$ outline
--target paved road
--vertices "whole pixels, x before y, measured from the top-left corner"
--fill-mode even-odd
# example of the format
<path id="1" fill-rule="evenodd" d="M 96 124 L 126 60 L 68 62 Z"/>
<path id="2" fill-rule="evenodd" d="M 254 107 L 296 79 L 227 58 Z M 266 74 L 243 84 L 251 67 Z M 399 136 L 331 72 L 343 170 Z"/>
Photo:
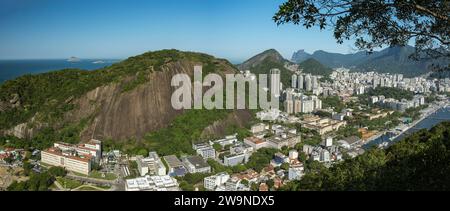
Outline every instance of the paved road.
<path id="1" fill-rule="evenodd" d="M 54 183 L 58 188 L 60 190 L 65 191 L 66 190 L 59 182 L 55 180 Z"/>
<path id="2" fill-rule="evenodd" d="M 125 186 L 123 181 L 119 179 L 113 180 L 106 180 L 94 178 L 90 178 L 76 175 L 70 173 L 66 175 L 67 178 L 79 181 L 96 185 L 107 185 L 111 186 L 110 192 L 111 191 L 123 191 Z"/>
<path id="3" fill-rule="evenodd" d="M 96 190 L 97 191 L 112 191 L 115 189 L 104 189 L 91 185 L 82 185 L 72 190 L 73 191 L 80 191 L 81 188 L 86 187 L 92 188 Z"/>
<path id="4" fill-rule="evenodd" d="M 118 181 L 116 180 L 106 180 L 94 178 L 92 178 L 80 176 L 73 174 L 67 174 L 66 177 L 70 179 L 76 180 L 89 183 L 101 185 L 113 185 L 118 184 Z"/>

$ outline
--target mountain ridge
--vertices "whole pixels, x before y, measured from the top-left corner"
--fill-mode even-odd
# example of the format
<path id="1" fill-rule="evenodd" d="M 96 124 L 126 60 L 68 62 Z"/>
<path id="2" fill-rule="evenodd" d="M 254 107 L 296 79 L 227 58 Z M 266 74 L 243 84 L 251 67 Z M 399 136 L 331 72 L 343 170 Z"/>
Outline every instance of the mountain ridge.
<path id="1" fill-rule="evenodd" d="M 329 75 L 333 70 L 325 66 L 315 59 L 311 58 L 301 62 L 298 66 L 294 63 L 282 57 L 280 53 L 274 49 L 269 49 L 258 54 L 245 61 L 241 64 L 237 66 L 239 70 L 244 71 L 248 70 L 255 74 L 270 74 L 270 70 L 275 68 L 280 70 L 281 74 L 280 79 L 284 86 L 289 86 L 291 83 L 291 76 L 297 71 L 301 69 L 303 73 L 309 73 L 315 75 Z"/>
<path id="2" fill-rule="evenodd" d="M 328 67 L 333 68 L 345 67 L 355 71 L 361 71 L 365 72 L 374 71 L 382 73 L 399 73 L 409 77 L 421 75 L 430 71 L 430 65 L 436 63 L 446 65 L 445 60 L 429 60 L 425 59 L 417 61 L 411 59 L 408 57 L 416 51 L 413 46 L 394 46 L 370 53 L 366 51 L 361 51 L 349 54 L 333 53 L 327 52 L 322 50 L 318 50 L 311 54 L 308 53 L 303 50 L 300 50 L 294 53 L 291 59 L 292 62 L 299 63 L 309 58 L 313 58 Z"/>
<path id="3" fill-rule="evenodd" d="M 293 71 L 287 68 L 287 64 L 288 65 L 294 64 L 293 63 L 284 58 L 277 50 L 273 49 L 269 49 L 262 52 L 256 55 L 245 61 L 241 64 L 237 65 L 237 68 L 241 71 L 245 71 L 249 70 L 252 73 L 257 75 L 262 74 L 270 74 L 271 69 L 280 69 L 280 79 L 283 85 L 289 85 Z"/>

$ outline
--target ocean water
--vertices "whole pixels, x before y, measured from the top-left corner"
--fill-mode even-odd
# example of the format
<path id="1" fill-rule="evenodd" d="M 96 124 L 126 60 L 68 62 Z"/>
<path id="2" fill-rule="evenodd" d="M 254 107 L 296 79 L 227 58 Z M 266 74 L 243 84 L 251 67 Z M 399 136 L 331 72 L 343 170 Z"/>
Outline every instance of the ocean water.
<path id="1" fill-rule="evenodd" d="M 0 84 L 7 80 L 10 80 L 26 74 L 35 74 L 47 72 L 69 68 L 73 68 L 85 70 L 93 70 L 102 68 L 113 64 L 121 60 L 113 59 L 98 60 L 90 59 L 83 59 L 79 61 L 75 62 L 71 62 L 64 59 L 55 59 L 53 60 L 0 60 Z"/>

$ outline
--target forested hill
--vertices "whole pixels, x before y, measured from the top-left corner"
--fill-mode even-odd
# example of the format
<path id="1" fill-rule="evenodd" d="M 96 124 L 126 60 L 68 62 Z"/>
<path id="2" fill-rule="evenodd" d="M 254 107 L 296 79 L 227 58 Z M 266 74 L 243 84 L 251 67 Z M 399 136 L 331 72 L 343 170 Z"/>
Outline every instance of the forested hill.
<path id="1" fill-rule="evenodd" d="M 318 61 L 314 59 L 310 58 L 300 63 L 299 66 L 302 70 L 303 73 L 310 73 L 314 75 L 321 75 L 326 76 L 330 75 L 333 71 L 333 69 L 325 66 Z"/>
<path id="2" fill-rule="evenodd" d="M 362 155 L 352 159 L 346 160 L 328 169 L 318 163 L 313 163 L 309 164 L 312 170 L 305 175 L 300 181 L 292 182 L 284 188 L 287 190 L 308 190 L 331 191 L 402 191 L 406 190 L 413 191 L 450 190 L 450 147 L 450 122 L 445 122 L 436 126 L 429 131 L 422 130 L 391 146 L 387 150 L 377 149 L 372 149 Z"/>
<path id="3" fill-rule="evenodd" d="M 188 137 L 184 142 L 190 147 L 191 139 L 199 139 L 204 129 L 214 123 L 222 126 L 208 130 L 220 136 L 225 132 L 218 129 L 227 127 L 221 124 L 221 120 L 230 118 L 229 123 L 239 122 L 238 126 L 242 126 L 249 117 L 247 113 L 221 112 L 208 111 L 208 115 L 200 112 L 199 117 L 194 120 L 195 114 L 188 118 L 179 117 L 187 114 L 182 110 L 175 110 L 171 104 L 171 96 L 175 89 L 171 84 L 172 76 L 179 74 L 186 74 L 192 77 L 194 65 L 203 65 L 203 74 L 214 72 L 224 76 L 224 74 L 234 74 L 238 71 L 232 64 L 225 60 L 201 53 L 185 52 L 174 50 L 164 50 L 147 53 L 133 57 L 108 67 L 94 71 L 72 70 L 64 70 L 34 75 L 28 75 L 0 84 L 0 138 L 14 136 L 21 139 L 20 147 L 34 146 L 40 148 L 48 147 L 52 142 L 63 141 L 74 143 L 87 140 L 93 137 L 102 140 L 113 140 L 109 142 L 135 143 L 143 138 L 148 134 L 166 128 L 177 119 L 188 120 L 192 123 L 201 122 L 202 124 L 187 124 L 183 129 L 182 134 Z M 184 143 L 177 143 L 173 146 L 179 146 Z"/>

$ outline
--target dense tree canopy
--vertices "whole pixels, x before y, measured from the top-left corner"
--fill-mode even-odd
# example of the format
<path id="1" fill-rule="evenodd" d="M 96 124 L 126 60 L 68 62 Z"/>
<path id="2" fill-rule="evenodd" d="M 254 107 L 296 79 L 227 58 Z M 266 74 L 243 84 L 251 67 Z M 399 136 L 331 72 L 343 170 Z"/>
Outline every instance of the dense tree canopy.
<path id="1" fill-rule="evenodd" d="M 387 46 L 406 45 L 411 41 L 415 41 L 416 51 L 411 57 L 416 59 L 423 58 L 450 58 L 450 2 L 447 0 L 375 0 L 371 1 L 359 0 L 289 0 L 281 5 L 273 20 L 278 24 L 292 23 L 298 25 L 302 25 L 308 28 L 316 26 L 324 29 L 330 26 L 334 31 L 334 36 L 341 45 L 344 40 L 356 39 L 355 44 L 359 49 L 372 51 L 375 48 Z M 441 69 L 449 70 L 449 67 L 441 67 Z"/>
<path id="2" fill-rule="evenodd" d="M 56 177 L 64 177 L 67 173 L 65 169 L 61 167 L 52 167 L 48 169 L 48 171 L 40 173 L 36 173 L 32 171 L 32 165 L 26 161 L 24 164 L 24 172 L 26 176 L 30 176 L 28 180 L 19 182 L 15 181 L 8 186 L 7 190 L 10 191 L 48 191 L 50 187 L 56 179 Z"/>

